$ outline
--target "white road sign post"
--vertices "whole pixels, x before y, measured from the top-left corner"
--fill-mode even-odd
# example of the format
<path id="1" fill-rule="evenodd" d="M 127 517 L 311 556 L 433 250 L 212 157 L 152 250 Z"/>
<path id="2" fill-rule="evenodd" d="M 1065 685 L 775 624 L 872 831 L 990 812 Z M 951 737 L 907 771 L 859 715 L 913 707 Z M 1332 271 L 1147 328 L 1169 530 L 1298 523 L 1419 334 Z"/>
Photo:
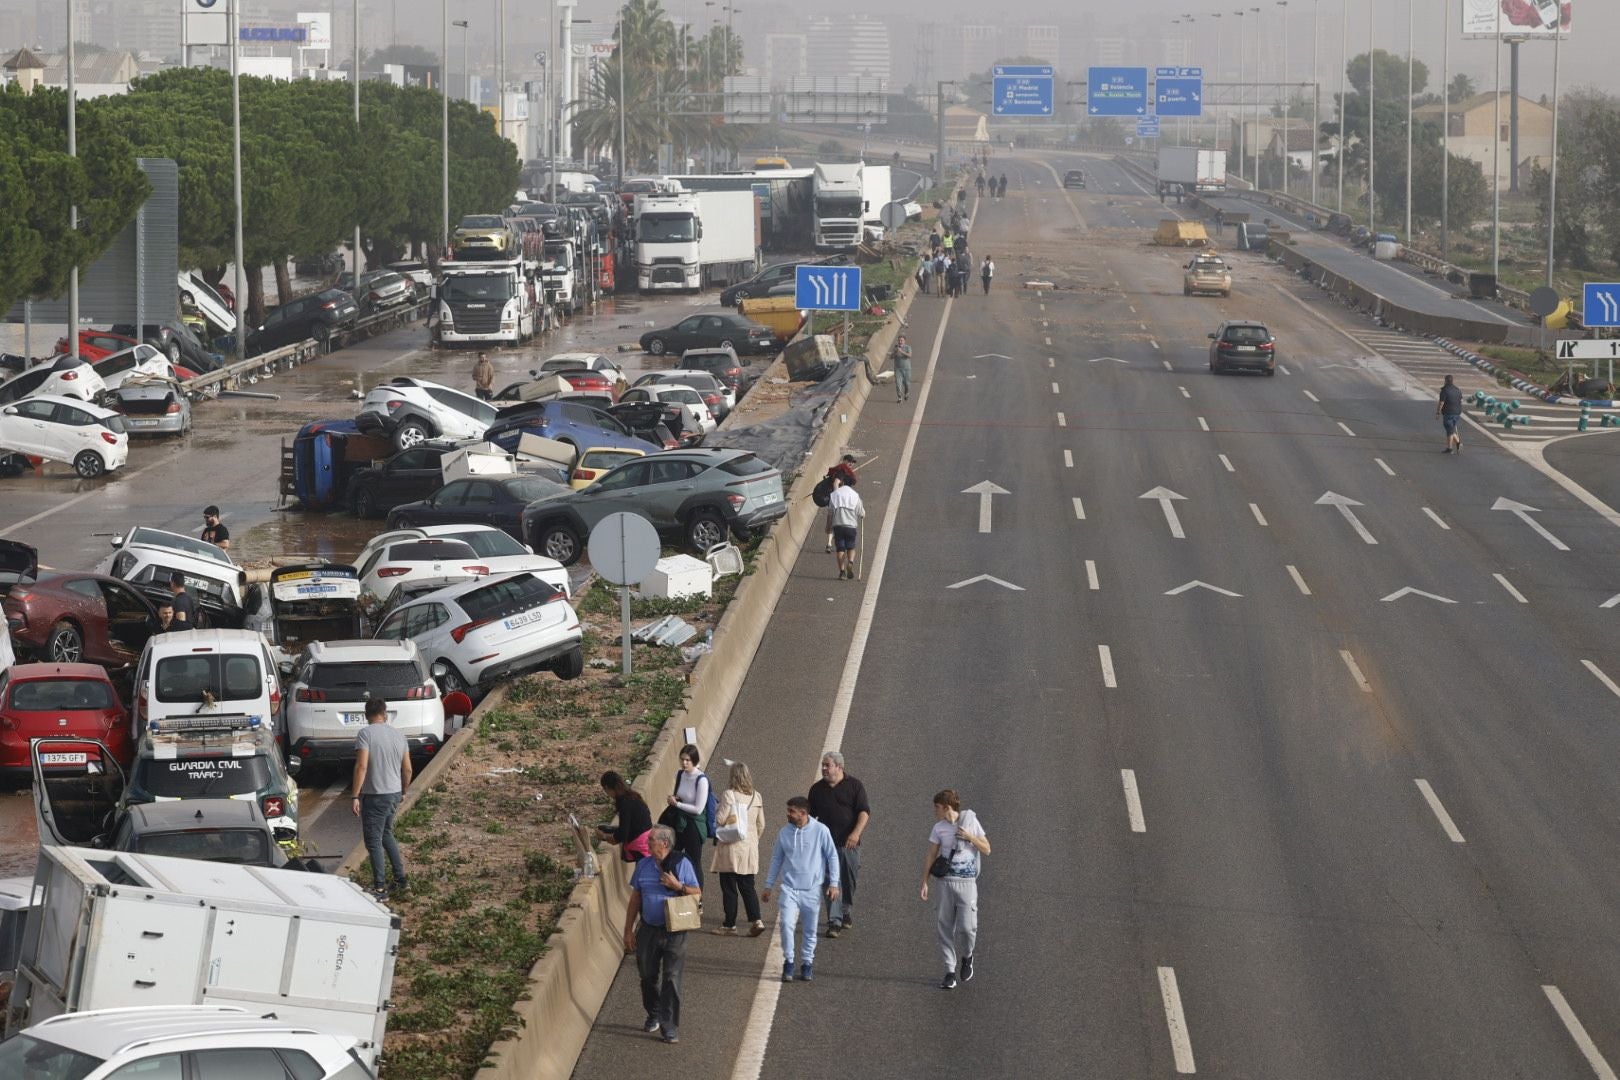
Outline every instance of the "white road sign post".
<path id="1" fill-rule="evenodd" d="M 588 553 L 593 569 L 605 580 L 620 587 L 622 630 L 622 673 L 628 675 L 632 670 L 631 612 L 628 586 L 640 583 L 655 567 L 661 551 L 657 532 L 647 520 L 639 515 L 621 512 L 608 515 L 591 530 L 588 542 Z"/>

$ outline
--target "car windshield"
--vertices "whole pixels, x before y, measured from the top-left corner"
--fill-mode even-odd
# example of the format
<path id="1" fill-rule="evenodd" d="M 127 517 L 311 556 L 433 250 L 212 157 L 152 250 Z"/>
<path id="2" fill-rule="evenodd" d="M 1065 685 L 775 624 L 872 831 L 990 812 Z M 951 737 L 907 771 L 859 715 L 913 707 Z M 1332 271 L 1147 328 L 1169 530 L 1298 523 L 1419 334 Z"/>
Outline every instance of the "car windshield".
<path id="1" fill-rule="evenodd" d="M 271 866 L 270 837 L 266 831 L 250 829 L 206 829 L 141 835 L 135 838 L 134 849 L 138 853 L 244 865 Z"/>
<path id="2" fill-rule="evenodd" d="M 532 574 L 523 574 L 497 581 L 463 595 L 458 602 L 472 621 L 486 621 L 512 613 L 540 606 L 560 594 L 555 588 Z"/>
<path id="3" fill-rule="evenodd" d="M 1242 344 L 1257 344 L 1265 342 L 1269 337 L 1268 331 L 1264 327 L 1246 326 L 1227 327 L 1225 339 L 1230 342 Z"/>
<path id="4" fill-rule="evenodd" d="M 138 527 L 131 532 L 126 541 L 126 546 L 140 545 L 173 549 L 194 557 L 234 566 L 222 549 L 213 544 L 194 539 L 190 537 L 151 529 Z"/>
<path id="5" fill-rule="evenodd" d="M 750 453 L 738 457 L 723 463 L 719 467 L 722 471 L 736 476 L 743 477 L 755 476 L 772 471 L 773 467 L 756 456 Z"/>
<path id="6" fill-rule="evenodd" d="M 158 701 L 168 703 L 202 703 L 210 697 L 216 702 L 233 701 L 252 701 L 262 696 L 266 691 L 259 658 L 253 654 L 185 654 L 158 659 L 156 666 L 156 693 Z"/>
<path id="7" fill-rule="evenodd" d="M 458 274 L 445 278 L 441 285 L 441 298 L 449 302 L 503 302 L 512 297 L 513 289 L 511 278 L 504 274 L 491 273 L 468 275 Z"/>
<path id="8" fill-rule="evenodd" d="M 115 704 L 110 684 L 86 679 L 40 679 L 16 683 L 11 691 L 10 708 L 15 711 L 49 712 L 75 710 L 103 710 L 113 708 Z"/>
<path id="9" fill-rule="evenodd" d="M 254 794 L 269 786 L 271 775 L 268 759 L 261 754 L 244 757 L 220 756 L 187 757 L 159 760 L 143 756 L 137 759 L 130 785 L 158 798 L 182 798 L 223 797 Z"/>
<path id="10" fill-rule="evenodd" d="M 472 531 L 456 535 L 455 539 L 465 543 L 480 557 L 496 557 L 530 554 L 525 548 L 503 531 L 492 529 Z M 538 482 L 542 494 L 531 496 L 527 494 L 535 482 L 524 480 L 509 481 L 508 490 L 518 498 L 530 501 L 556 489 L 552 485 L 542 482 Z"/>
<path id="11" fill-rule="evenodd" d="M 1225 264 L 1218 260 L 1199 260 L 1194 263 L 1194 270 L 1208 272 L 1221 272 L 1226 269 Z"/>
<path id="12" fill-rule="evenodd" d="M 659 213 L 647 212 L 638 217 L 638 239 L 644 242 L 683 242 L 696 240 L 696 227 L 694 215 L 690 213 Z"/>
<path id="13" fill-rule="evenodd" d="M 0 1075 L 18 1080 L 81 1080 L 104 1063 L 104 1059 L 93 1057 L 22 1033 L 5 1043 L 0 1043 Z"/>
<path id="14" fill-rule="evenodd" d="M 326 701 L 363 702 L 369 697 L 378 697 L 387 700 L 404 700 L 409 691 L 420 689 L 425 681 L 425 675 L 411 661 L 375 661 L 371 662 L 325 663 L 312 665 L 306 677 L 307 685 L 312 689 L 324 691 Z"/>
<path id="15" fill-rule="evenodd" d="M 500 217 L 492 215 L 472 215 L 462 219 L 459 227 L 469 229 L 490 229 L 502 227 L 503 222 Z"/>

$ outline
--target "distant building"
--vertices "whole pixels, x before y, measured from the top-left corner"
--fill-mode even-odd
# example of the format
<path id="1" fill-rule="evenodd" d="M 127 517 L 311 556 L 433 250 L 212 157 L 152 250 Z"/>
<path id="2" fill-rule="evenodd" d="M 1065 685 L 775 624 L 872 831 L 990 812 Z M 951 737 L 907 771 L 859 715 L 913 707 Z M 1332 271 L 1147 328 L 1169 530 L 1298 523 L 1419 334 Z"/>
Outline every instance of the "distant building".
<path id="1" fill-rule="evenodd" d="M 964 25 L 957 28 L 958 61 L 956 69 L 950 77 L 959 79 L 985 73 L 1001 55 L 1001 27 L 992 25 Z"/>
<path id="2" fill-rule="evenodd" d="M 888 26 L 880 20 L 862 15 L 836 17 L 814 16 L 806 21 L 806 74 L 817 77 L 836 77 L 855 76 L 890 81 L 891 61 Z"/>
<path id="3" fill-rule="evenodd" d="M 1092 64 L 1098 66 L 1124 66 L 1127 52 L 1130 44 L 1125 38 L 1113 37 L 1098 37 L 1092 39 L 1094 50 Z"/>
<path id="4" fill-rule="evenodd" d="M 1059 65 L 1061 35 L 1060 28 L 1055 25 L 1030 25 L 1008 32 L 1003 55 L 1034 58 L 1054 66 Z"/>
<path id="5" fill-rule="evenodd" d="M 765 36 L 763 73 L 769 85 L 776 86 L 786 85 L 788 80 L 809 75 L 808 36 L 801 33 L 770 33 Z"/>
<path id="6" fill-rule="evenodd" d="M 132 53 L 125 51 L 109 51 L 76 55 L 75 74 L 75 96 L 80 100 L 127 93 L 132 80 L 142 74 L 141 65 Z M 65 88 L 67 83 L 66 52 L 44 55 L 45 68 L 42 80 L 43 85 L 55 88 Z"/>
<path id="7" fill-rule="evenodd" d="M 45 70 L 45 61 L 25 48 L 19 50 L 4 62 L 3 69 L 5 83 L 16 82 L 24 93 L 30 93 L 41 84 Z"/>
<path id="8" fill-rule="evenodd" d="M 1510 183 L 1512 170 L 1516 167 L 1523 183 L 1533 167 L 1548 167 L 1552 152 L 1552 114 L 1548 107 L 1521 96 L 1519 100 L 1519 144 L 1520 160 L 1516 163 L 1511 160 L 1511 94 L 1503 91 L 1500 107 L 1500 127 L 1493 133 L 1496 120 L 1496 102 L 1492 93 L 1486 92 L 1452 103 L 1445 123 L 1449 152 L 1478 162 L 1488 179 L 1499 156 L 1500 165 L 1499 182 Z M 1438 123 L 1445 108 L 1440 103 L 1418 107 L 1414 112 L 1419 121 Z"/>

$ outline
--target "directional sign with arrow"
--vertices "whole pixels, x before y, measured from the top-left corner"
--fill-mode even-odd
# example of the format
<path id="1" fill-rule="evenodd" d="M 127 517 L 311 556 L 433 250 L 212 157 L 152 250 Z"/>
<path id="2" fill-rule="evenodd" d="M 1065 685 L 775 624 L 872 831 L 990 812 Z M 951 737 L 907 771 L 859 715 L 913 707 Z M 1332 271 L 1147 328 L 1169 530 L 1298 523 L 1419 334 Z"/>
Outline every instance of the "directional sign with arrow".
<path id="1" fill-rule="evenodd" d="M 1330 505 L 1335 507 L 1366 544 L 1375 546 L 1378 542 L 1360 521 L 1351 508 L 1363 506 L 1359 501 L 1328 491 L 1316 501 L 1316 505 Z"/>
<path id="2" fill-rule="evenodd" d="M 1194 580 L 1166 591 L 1164 595 L 1171 596 L 1180 595 L 1196 588 L 1202 588 L 1226 597 L 1241 598 L 1241 594 L 1219 587 L 1211 585 L 1200 580 Z"/>
<path id="3" fill-rule="evenodd" d="M 996 495 L 1009 495 L 1009 491 L 990 481 L 985 480 L 962 491 L 967 494 L 975 494 L 979 496 L 979 508 L 978 529 L 979 533 L 990 533 L 992 529 L 992 498 Z"/>
<path id="4" fill-rule="evenodd" d="M 1024 588 L 987 574 L 981 574 L 952 584 L 946 587 L 954 590 L 981 582 L 987 582 L 1011 591 L 1025 591 Z"/>
<path id="5" fill-rule="evenodd" d="M 1139 498 L 1159 501 L 1172 537 L 1178 539 L 1186 539 L 1177 513 L 1172 501 L 1184 501 L 1185 497 L 1160 485 L 1142 494 Z"/>
<path id="6" fill-rule="evenodd" d="M 1563 551 L 1571 549 L 1538 522 L 1531 518 L 1529 514 L 1542 512 L 1539 509 L 1504 497 L 1499 497 L 1493 505 L 1491 510 L 1507 510 L 1518 516 L 1521 520 L 1558 550 Z"/>
<path id="7" fill-rule="evenodd" d="M 1447 604 L 1456 604 L 1455 600 L 1411 587 L 1404 587 L 1382 598 L 1380 602 L 1392 602 L 1409 595 L 1421 597 Z"/>

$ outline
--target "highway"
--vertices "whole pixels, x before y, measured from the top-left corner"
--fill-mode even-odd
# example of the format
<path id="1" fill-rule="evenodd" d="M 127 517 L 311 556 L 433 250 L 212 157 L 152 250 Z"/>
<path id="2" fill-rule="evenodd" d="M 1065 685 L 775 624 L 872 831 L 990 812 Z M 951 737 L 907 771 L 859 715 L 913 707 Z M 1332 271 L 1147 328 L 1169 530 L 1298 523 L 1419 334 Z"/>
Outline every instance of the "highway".
<path id="1" fill-rule="evenodd" d="M 645 1035 L 633 963 L 625 963 L 574 1073 L 581 1078 L 670 1072 L 747 1080 L 833 1070 L 863 1076 L 1431 1078 L 1609 1077 L 1620 1058 L 1620 972 L 1613 915 L 1620 892 L 1612 763 L 1620 749 L 1620 610 L 1616 523 L 1509 446 L 1465 428 L 1465 453 L 1444 456 L 1428 367 L 1416 372 L 1366 339 L 1367 323 L 1262 257 L 1232 252 L 1236 290 L 1230 300 L 1181 296 L 1183 252 L 1146 246 L 1162 208 L 1109 161 L 1086 159 L 1090 190 L 1064 193 L 1047 164 L 1001 156 L 1010 196 L 976 205 L 971 249 L 999 266 L 993 294 L 917 299 L 909 318 L 918 382 L 908 404 L 875 390 L 852 439 L 867 508 L 864 581 L 838 581 L 818 538 L 802 555 L 714 757 L 747 760 L 766 799 L 769 839 L 788 796 L 806 791 L 823 748 L 840 747 L 873 799 L 853 931 L 819 946 L 814 984 L 779 984 L 774 938 L 692 937 L 679 1046 Z M 994 847 L 980 883 L 978 977 L 943 993 L 931 907 L 918 899 L 934 792 L 946 786 L 980 815 Z M 1264 318 L 1279 340 L 1277 376 L 1211 376 L 1205 335 L 1224 318 Z M 1613 474 L 1617 442 L 1600 434 L 1560 444 Z M 709 881 L 704 929 L 719 925 L 720 895 Z M 972 486 L 999 484 L 986 519 Z"/>

